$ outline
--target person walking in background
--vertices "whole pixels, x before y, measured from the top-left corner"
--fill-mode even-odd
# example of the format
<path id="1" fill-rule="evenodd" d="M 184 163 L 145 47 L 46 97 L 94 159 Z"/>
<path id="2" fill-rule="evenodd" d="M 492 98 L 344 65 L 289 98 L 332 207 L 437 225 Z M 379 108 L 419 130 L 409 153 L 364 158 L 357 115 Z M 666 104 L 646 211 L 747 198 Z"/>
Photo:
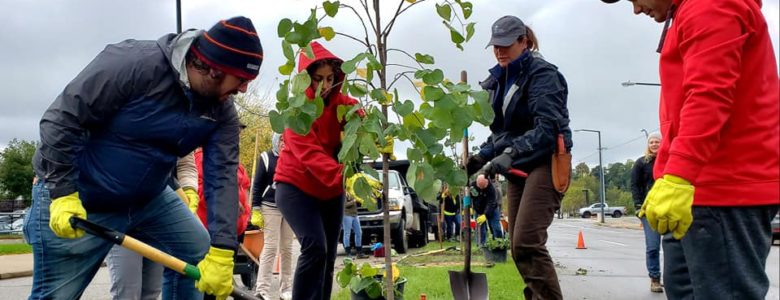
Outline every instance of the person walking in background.
<path id="1" fill-rule="evenodd" d="M 362 231 L 357 211 L 357 208 L 362 201 L 358 202 L 357 197 L 353 197 L 352 195 L 346 194 L 346 198 L 344 210 L 344 214 L 342 227 L 343 231 L 343 240 L 342 242 L 347 256 L 358 258 L 367 258 L 368 256 L 363 253 L 362 246 Z M 351 246 L 350 237 L 354 231 L 354 248 L 349 246 Z"/>
<path id="2" fill-rule="evenodd" d="M 553 262 L 545 245 L 547 240 L 547 229 L 550 225 L 555 211 L 559 208 L 562 197 L 553 178 L 557 170 L 553 170 L 552 158 L 557 149 L 556 141 L 560 139 L 567 153 L 572 146 L 567 105 L 568 88 L 565 79 L 555 66 L 544 60 L 539 53 L 539 45 L 534 32 L 515 16 L 503 16 L 492 25 L 492 35 L 488 46 L 493 46 L 493 52 L 498 64 L 491 69 L 489 77 L 480 85 L 490 93 L 495 118 L 490 126 L 491 135 L 480 147 L 479 153 L 470 157 L 467 162 L 468 175 L 479 173 L 476 184 L 486 186 L 488 179 L 499 172 L 508 179 L 507 195 L 510 239 L 512 256 L 518 270 L 527 285 L 524 291 L 525 299 L 563 299 Z M 528 178 L 521 178 L 507 173 L 512 168 L 527 172 Z M 566 165 L 565 161 L 558 165 Z"/>
<path id="3" fill-rule="evenodd" d="M 198 267 L 201 277 L 197 282 L 168 268 L 164 272 L 162 298 L 199 299 L 202 291 L 225 298 L 232 291 L 233 255 L 237 247 L 235 222 L 238 210 L 236 172 L 238 162 L 239 120 L 231 95 L 245 92 L 249 83 L 258 75 L 263 55 L 261 44 L 251 20 L 243 16 L 217 22 L 209 31 L 189 30 L 179 34 L 168 34 L 155 41 L 129 39 L 106 47 L 93 61 L 70 82 L 43 115 L 40 124 L 41 141 L 33 159 L 33 168 L 40 179 L 36 186 L 29 218 L 25 222 L 25 239 L 33 245 L 34 264 L 33 283 L 30 299 L 75 299 L 80 297 L 114 244 L 70 225 L 70 217 L 80 217 L 127 234 Z M 169 185 L 169 178 L 178 158 L 191 152 L 201 144 L 204 148 L 206 177 L 204 187 L 213 213 L 208 216 L 209 232 L 204 229 Z"/>
<path id="4" fill-rule="evenodd" d="M 441 193 L 438 196 L 439 206 L 443 207 L 442 212 L 444 219 L 443 225 L 445 238 L 450 241 L 460 241 L 460 234 L 461 220 L 460 216 L 461 208 L 460 200 L 458 195 L 453 195 L 450 193 L 448 185 L 444 182 Z"/>
<path id="5" fill-rule="evenodd" d="M 659 117 L 662 139 L 654 165 L 654 183 L 639 213 L 640 217 L 645 216 L 651 228 L 664 236 L 663 240 L 665 293 L 669 299 L 765 299 L 770 284 L 765 269 L 771 242 L 771 221 L 777 212 L 780 201 L 780 84 L 776 59 L 760 0 L 632 0 L 634 14 L 644 13 L 660 23 L 665 22 L 659 47 L 661 92 Z M 619 0 L 601 0 L 613 4 Z"/>
<path id="6" fill-rule="evenodd" d="M 653 173 L 653 168 L 657 152 L 661 142 L 660 134 L 654 133 L 648 137 L 646 150 L 644 156 L 637 159 L 633 166 L 631 178 L 631 190 L 636 211 L 639 212 L 645 200 L 646 195 L 652 187 L 654 182 Z M 651 279 L 650 290 L 657 293 L 663 292 L 663 288 L 661 282 L 661 274 L 659 252 L 661 244 L 661 235 L 654 231 L 648 223 L 646 217 L 642 216 L 640 219 L 643 225 L 646 249 L 646 264 L 648 275 Z"/>
<path id="7" fill-rule="evenodd" d="M 253 186 L 251 223 L 263 230 L 263 247 L 259 259 L 260 263 L 257 276 L 258 280 L 254 288 L 256 296 L 270 299 L 274 263 L 278 253 L 280 257 L 279 294 L 282 300 L 292 299 L 292 253 L 293 233 L 289 225 L 278 209 L 275 197 L 276 188 L 273 180 L 279 155 L 284 147 L 284 140 L 281 134 L 276 133 L 272 134 L 272 149 L 261 153 L 254 177 Z"/>
<path id="8" fill-rule="evenodd" d="M 310 100 L 315 98 L 314 94 L 319 88 L 324 104 L 323 112 L 313 123 L 308 134 L 300 135 L 289 129 L 285 129 L 283 135 L 285 146 L 280 153 L 274 178 L 276 185 L 275 197 L 277 206 L 295 234 L 301 246 L 301 254 L 298 260 L 293 282 L 293 298 L 297 300 L 313 300 L 330 299 L 339 233 L 341 227 L 344 207 L 344 191 L 342 175 L 343 167 L 337 160 L 337 149 L 341 144 L 340 135 L 345 123 L 337 118 L 337 108 L 342 105 L 350 107 L 357 104 L 357 100 L 341 93 L 339 88 L 344 79 L 340 66 L 343 61 L 331 53 L 317 42 L 311 42 L 314 57 L 308 57 L 301 52 L 298 63 L 298 71 L 308 73 L 312 81 L 305 93 Z"/>
<path id="9" fill-rule="evenodd" d="M 496 189 L 491 180 L 473 182 L 471 189 L 473 197 L 473 205 L 475 218 L 479 231 L 479 246 L 485 246 L 488 233 L 488 225 L 491 234 L 496 238 L 503 238 L 503 231 L 500 224 L 500 215 Z"/>

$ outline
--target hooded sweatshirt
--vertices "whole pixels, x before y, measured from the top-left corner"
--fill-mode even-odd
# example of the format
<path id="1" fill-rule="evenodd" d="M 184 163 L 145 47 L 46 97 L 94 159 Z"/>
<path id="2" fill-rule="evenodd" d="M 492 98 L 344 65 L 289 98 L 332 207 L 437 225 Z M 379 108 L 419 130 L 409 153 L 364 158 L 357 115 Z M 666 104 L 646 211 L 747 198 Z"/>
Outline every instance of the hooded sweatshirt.
<path id="1" fill-rule="evenodd" d="M 751 206 L 776 204 L 780 203 L 780 102 L 777 66 L 760 0 L 673 0 L 677 8 L 662 48 L 660 62 L 661 91 L 660 112 L 660 126 L 663 137 L 654 168 L 655 179 L 669 174 L 688 179 L 695 187 L 694 206 Z"/>
<path id="2" fill-rule="evenodd" d="M 281 152 L 277 163 L 274 181 L 291 184 L 310 196 L 320 200 L 326 200 L 333 199 L 343 194 L 342 173 L 343 167 L 337 160 L 337 149 L 341 145 L 340 134 L 345 123 L 337 120 L 337 109 L 339 105 L 346 105 L 351 106 L 357 104 L 356 100 L 341 93 L 338 85 L 334 85 L 327 99 L 321 116 L 314 121 L 308 134 L 300 135 L 289 129 L 285 129 L 283 137 L 285 145 Z M 331 53 L 317 42 L 312 42 L 313 60 L 302 53 L 299 58 L 298 67 L 298 72 L 301 72 L 314 62 L 326 59 L 342 60 Z M 314 98 L 314 90 L 310 86 L 306 91 L 306 95 L 310 100 Z M 336 79 L 336 84 L 343 82 L 343 77 Z"/>

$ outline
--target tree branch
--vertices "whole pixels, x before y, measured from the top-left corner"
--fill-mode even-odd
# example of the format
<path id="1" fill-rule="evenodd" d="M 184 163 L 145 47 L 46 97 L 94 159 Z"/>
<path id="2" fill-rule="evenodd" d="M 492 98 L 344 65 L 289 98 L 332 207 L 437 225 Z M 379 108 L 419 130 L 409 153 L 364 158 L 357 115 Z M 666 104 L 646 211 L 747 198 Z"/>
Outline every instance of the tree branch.
<path id="1" fill-rule="evenodd" d="M 395 75 L 393 80 L 388 87 L 388 91 L 392 88 L 396 81 L 403 77 L 410 81 L 410 82 L 419 95 L 420 91 L 414 83 L 414 81 L 405 74 L 414 73 L 413 71 L 405 71 Z"/>
<path id="2" fill-rule="evenodd" d="M 368 33 L 366 24 L 364 20 L 354 7 L 345 4 L 341 4 L 342 7 L 344 7 L 348 8 L 353 11 L 353 13 L 357 16 L 361 23 L 364 30 L 365 36 L 365 42 L 362 42 L 369 50 L 372 54 L 374 54 L 370 47 L 368 46 L 371 44 L 368 38 Z M 370 19 L 370 14 L 369 17 Z"/>
<path id="3" fill-rule="evenodd" d="M 339 32 L 335 32 L 336 35 L 338 35 L 346 37 L 356 41 L 370 50 L 370 47 L 363 41 L 351 35 Z"/>
<path id="4" fill-rule="evenodd" d="M 402 7 L 405 0 L 399 0 L 399 4 L 393 17 L 391 20 L 382 31 L 382 35 L 385 36 L 390 32 L 396 19 L 400 13 Z"/>
<path id="5" fill-rule="evenodd" d="M 417 59 L 409 53 L 403 50 L 395 48 L 387 48 L 388 52 L 391 51 L 395 51 L 400 52 L 404 54 L 409 57 L 420 66 L 420 69 L 425 69 L 425 68 L 421 63 L 417 62 Z"/>

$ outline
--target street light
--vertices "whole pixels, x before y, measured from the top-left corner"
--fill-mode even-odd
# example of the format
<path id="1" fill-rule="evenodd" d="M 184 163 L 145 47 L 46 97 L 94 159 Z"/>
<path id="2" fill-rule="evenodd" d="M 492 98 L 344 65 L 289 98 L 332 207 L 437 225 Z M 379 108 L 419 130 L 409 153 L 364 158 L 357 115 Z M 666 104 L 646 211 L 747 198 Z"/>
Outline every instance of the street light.
<path id="1" fill-rule="evenodd" d="M 644 128 L 640 130 L 645 134 L 647 140 L 649 137 L 649 135 L 646 129 L 645 130 Z"/>
<path id="2" fill-rule="evenodd" d="M 620 84 L 624 87 L 628 87 L 636 85 L 653 86 L 662 86 L 658 83 L 653 83 L 637 82 L 633 82 L 629 80 L 630 81 L 623 82 Z"/>
<path id="3" fill-rule="evenodd" d="M 604 174 L 605 172 L 602 161 L 602 155 L 601 136 L 601 132 L 598 130 L 583 129 L 573 130 L 576 132 L 593 132 L 598 134 L 598 149 L 599 153 L 600 183 L 600 187 L 601 191 L 600 195 L 601 205 L 601 217 L 600 222 L 604 224 L 605 211 L 604 213 L 605 199 L 605 185 Z"/>

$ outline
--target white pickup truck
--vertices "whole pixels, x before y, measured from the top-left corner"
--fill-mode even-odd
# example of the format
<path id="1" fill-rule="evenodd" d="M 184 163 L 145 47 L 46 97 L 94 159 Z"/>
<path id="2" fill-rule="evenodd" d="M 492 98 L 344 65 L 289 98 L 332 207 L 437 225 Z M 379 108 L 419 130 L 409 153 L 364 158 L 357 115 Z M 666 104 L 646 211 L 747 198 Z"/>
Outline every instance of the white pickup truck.
<path id="1" fill-rule="evenodd" d="M 602 212 L 602 203 L 595 203 L 589 206 L 579 209 L 579 214 L 584 218 L 589 218 L 593 215 L 595 215 Z M 625 207 L 611 207 L 605 203 L 603 210 L 605 215 L 610 215 L 614 218 L 619 218 L 623 215 L 625 215 L 626 211 Z"/>

